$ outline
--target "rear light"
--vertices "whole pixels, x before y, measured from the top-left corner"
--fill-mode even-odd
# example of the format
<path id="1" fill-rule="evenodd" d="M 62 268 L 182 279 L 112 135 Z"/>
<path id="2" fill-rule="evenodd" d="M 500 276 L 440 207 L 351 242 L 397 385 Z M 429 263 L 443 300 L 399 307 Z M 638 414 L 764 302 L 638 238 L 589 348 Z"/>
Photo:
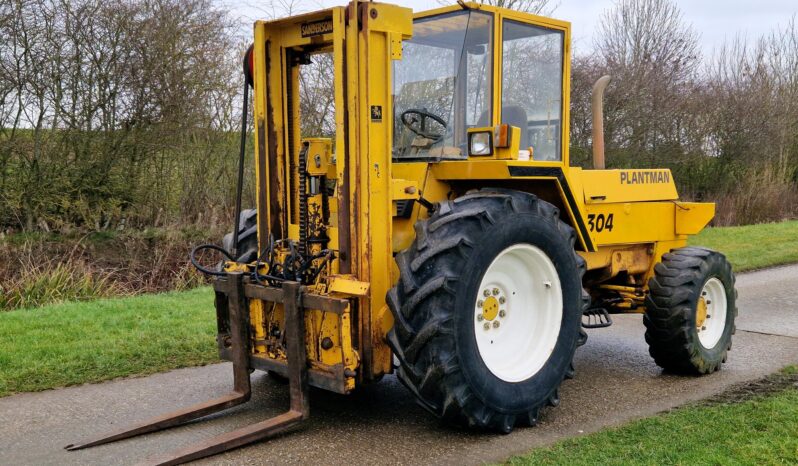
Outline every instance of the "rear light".
<path id="1" fill-rule="evenodd" d="M 496 148 L 510 148 L 512 143 L 514 132 L 518 130 L 516 127 L 511 126 L 508 124 L 502 124 L 496 127 L 495 126 L 494 137 L 494 144 Z"/>

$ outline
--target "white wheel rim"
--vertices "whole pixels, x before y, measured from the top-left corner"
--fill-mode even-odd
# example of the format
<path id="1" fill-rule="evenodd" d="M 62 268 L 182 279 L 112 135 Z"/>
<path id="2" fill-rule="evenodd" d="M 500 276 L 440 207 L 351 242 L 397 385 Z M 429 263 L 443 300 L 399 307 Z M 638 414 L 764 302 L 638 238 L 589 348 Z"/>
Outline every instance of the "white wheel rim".
<path id="1" fill-rule="evenodd" d="M 726 326 L 727 310 L 727 301 L 725 288 L 722 282 L 717 278 L 713 277 L 707 281 L 702 290 L 698 305 L 701 306 L 701 300 L 703 300 L 706 306 L 706 317 L 703 322 L 703 326 L 700 320 L 696 322 L 699 339 L 702 345 L 708 349 L 714 348 L 720 340 L 724 332 Z"/>
<path id="2" fill-rule="evenodd" d="M 557 342 L 560 331 L 563 312 L 561 284 L 554 264 L 542 250 L 530 244 L 516 244 L 505 249 L 492 262 L 486 271 L 477 292 L 473 321 L 478 350 L 485 365 L 496 377 L 507 382 L 518 382 L 526 380 L 539 372 L 551 355 Z M 498 313 L 494 310 L 493 304 L 499 304 Z"/>

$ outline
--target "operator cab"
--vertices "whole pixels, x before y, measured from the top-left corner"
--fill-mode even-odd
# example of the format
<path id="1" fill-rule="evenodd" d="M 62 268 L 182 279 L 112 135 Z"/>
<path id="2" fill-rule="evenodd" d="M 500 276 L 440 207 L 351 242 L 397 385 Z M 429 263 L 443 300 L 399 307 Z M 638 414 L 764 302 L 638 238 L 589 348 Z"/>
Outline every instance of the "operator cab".
<path id="1" fill-rule="evenodd" d="M 465 10 L 424 13 L 414 19 L 412 38 L 404 42 L 402 60 L 394 62 L 393 98 L 394 112 L 394 135 L 392 153 L 395 162 L 412 161 L 457 160 L 479 155 L 469 148 L 469 134 L 478 129 L 491 129 L 503 124 L 518 128 L 520 141 L 518 153 L 512 158 L 543 161 L 562 161 L 563 90 L 565 29 L 533 24 L 479 9 Z M 492 134 L 487 140 L 495 142 Z"/>

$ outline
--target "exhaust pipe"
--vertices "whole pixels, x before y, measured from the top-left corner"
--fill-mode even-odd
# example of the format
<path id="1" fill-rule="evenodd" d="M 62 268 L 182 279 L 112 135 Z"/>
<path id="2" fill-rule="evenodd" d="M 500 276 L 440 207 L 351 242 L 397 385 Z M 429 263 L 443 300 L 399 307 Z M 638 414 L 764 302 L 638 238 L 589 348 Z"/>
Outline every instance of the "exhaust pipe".
<path id="1" fill-rule="evenodd" d="M 605 75 L 598 79 L 594 85 L 592 91 L 592 133 L 593 165 L 594 169 L 605 169 L 604 133 L 603 116 L 603 98 L 604 92 L 611 79 L 610 75 Z"/>

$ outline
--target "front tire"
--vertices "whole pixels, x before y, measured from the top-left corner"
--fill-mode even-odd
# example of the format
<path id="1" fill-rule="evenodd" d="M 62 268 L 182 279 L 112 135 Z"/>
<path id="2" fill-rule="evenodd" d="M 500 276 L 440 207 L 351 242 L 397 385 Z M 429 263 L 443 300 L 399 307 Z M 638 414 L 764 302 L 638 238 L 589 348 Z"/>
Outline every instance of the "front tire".
<path id="1" fill-rule="evenodd" d="M 722 254 L 705 248 L 687 247 L 673 250 L 663 256 L 662 261 L 655 266 L 655 275 L 650 279 L 644 321 L 647 330 L 645 336 L 649 346 L 649 352 L 659 366 L 667 370 L 682 373 L 707 374 L 720 369 L 731 347 L 737 313 L 735 281 L 731 266 Z"/>
<path id="2" fill-rule="evenodd" d="M 397 376 L 414 393 L 421 405 L 437 416 L 472 426 L 509 432 L 518 422 L 535 425 L 542 406 L 559 404 L 558 389 L 563 379 L 573 375 L 572 359 L 576 348 L 584 340 L 580 316 L 590 301 L 581 283 L 586 263 L 574 252 L 575 232 L 560 220 L 557 208 L 532 195 L 508 190 L 482 190 L 439 204 L 431 218 L 416 223 L 416 239 L 411 247 L 396 256 L 401 279 L 388 293 L 387 300 L 396 321 L 387 339 L 399 361 Z"/>

